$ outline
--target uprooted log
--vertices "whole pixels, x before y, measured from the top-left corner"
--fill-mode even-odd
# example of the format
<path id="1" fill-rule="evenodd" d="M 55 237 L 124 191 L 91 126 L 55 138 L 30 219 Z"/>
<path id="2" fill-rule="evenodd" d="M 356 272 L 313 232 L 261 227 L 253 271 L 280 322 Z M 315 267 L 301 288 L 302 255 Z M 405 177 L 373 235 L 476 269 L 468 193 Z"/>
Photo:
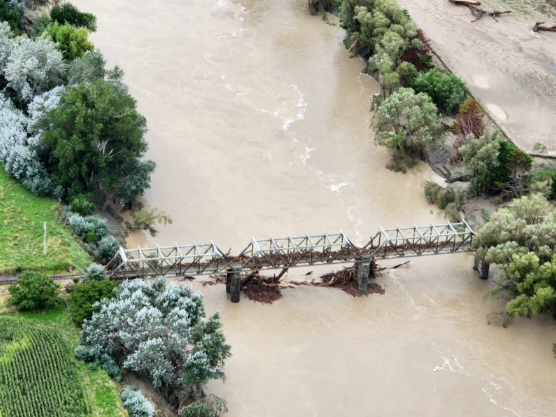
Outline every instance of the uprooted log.
<path id="1" fill-rule="evenodd" d="M 511 13 L 511 11 L 497 11 L 499 10 L 487 11 L 478 7 L 481 3 L 477 1 L 463 0 L 449 0 L 452 4 L 457 5 L 468 7 L 475 18 L 476 19 L 471 22 L 475 22 L 479 20 L 485 15 L 491 16 L 497 22 L 497 18 L 505 14 Z"/>
<path id="2" fill-rule="evenodd" d="M 448 0 L 452 3 L 456 5 L 473 5 L 478 6 L 482 4 L 478 1 L 470 0 Z"/>
<path id="3" fill-rule="evenodd" d="M 545 22 L 536 22 L 536 24 L 532 27 L 533 32 L 544 31 L 551 31 L 556 32 L 556 25 L 550 26 L 552 27 L 543 26 Z"/>

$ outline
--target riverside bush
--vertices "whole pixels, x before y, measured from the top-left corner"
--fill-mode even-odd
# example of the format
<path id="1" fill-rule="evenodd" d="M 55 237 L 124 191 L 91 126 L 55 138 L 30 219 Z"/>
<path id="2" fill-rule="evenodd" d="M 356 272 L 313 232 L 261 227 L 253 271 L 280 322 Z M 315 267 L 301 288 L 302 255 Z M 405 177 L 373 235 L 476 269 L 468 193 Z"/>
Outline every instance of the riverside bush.
<path id="1" fill-rule="evenodd" d="M 449 114 L 456 114 L 466 99 L 469 93 L 468 89 L 464 82 L 454 75 L 446 72 L 437 68 L 434 68 L 427 72 L 419 74 L 411 83 L 411 87 L 417 92 L 421 92 L 429 95 L 440 110 Z"/>
<path id="2" fill-rule="evenodd" d="M 85 282 L 75 285 L 72 290 L 70 299 L 71 313 L 72 320 L 77 324 L 81 325 L 85 319 L 90 319 L 94 311 L 95 311 L 94 304 L 104 299 L 108 299 L 113 297 L 113 291 L 118 285 L 116 282 L 105 279 L 100 280 L 86 279 Z"/>
<path id="3" fill-rule="evenodd" d="M 88 40 L 88 31 L 83 28 L 77 29 L 73 27 L 68 23 L 61 25 L 56 21 L 45 28 L 45 33 L 48 34 L 57 45 L 57 47 L 62 53 L 65 59 L 70 60 L 83 56 L 85 52 L 93 50 L 93 45 Z"/>
<path id="4" fill-rule="evenodd" d="M 22 34 L 21 27 L 21 20 L 24 13 L 24 6 L 22 0 L 0 0 L 0 21 L 8 24 L 11 31 L 14 35 L 18 36 Z"/>
<path id="5" fill-rule="evenodd" d="M 129 414 L 129 417 L 152 417 L 154 414 L 154 405 L 150 401 L 145 398 L 141 392 L 137 387 L 133 386 L 126 386 L 122 391 L 121 396 L 123 404 Z"/>
<path id="6" fill-rule="evenodd" d="M 120 245 L 117 239 L 113 236 L 104 236 L 98 243 L 98 245 L 94 253 L 95 256 L 98 261 L 105 264 L 109 262 L 115 255 Z"/>
<path id="7" fill-rule="evenodd" d="M 53 6 L 50 13 L 52 20 L 59 23 L 61 25 L 68 24 L 76 28 L 85 28 L 92 32 L 96 31 L 96 16 L 90 13 L 85 13 L 78 10 L 78 8 L 68 1 L 64 3 Z"/>
<path id="8" fill-rule="evenodd" d="M 57 302 L 60 290 L 60 286 L 54 282 L 52 278 L 47 275 L 35 272 L 24 272 L 18 276 L 17 282 L 9 286 L 9 292 L 11 296 L 7 301 L 19 310 L 25 311 L 49 308 L 54 306 Z"/>
<path id="9" fill-rule="evenodd" d="M 83 277 L 85 281 L 86 280 L 90 279 L 91 280 L 99 281 L 103 280 L 107 278 L 106 272 L 103 266 L 95 263 L 92 263 L 94 264 L 89 265 Z"/>

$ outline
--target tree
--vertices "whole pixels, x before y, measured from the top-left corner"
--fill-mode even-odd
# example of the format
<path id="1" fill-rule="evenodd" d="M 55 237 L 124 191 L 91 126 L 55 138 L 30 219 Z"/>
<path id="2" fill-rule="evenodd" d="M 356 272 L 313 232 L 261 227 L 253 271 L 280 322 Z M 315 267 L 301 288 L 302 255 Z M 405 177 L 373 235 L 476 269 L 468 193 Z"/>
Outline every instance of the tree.
<path id="1" fill-rule="evenodd" d="M 412 64 L 408 62 L 401 62 L 398 67 L 397 70 L 400 79 L 400 83 L 404 86 L 410 85 L 418 74 L 416 67 Z"/>
<path id="2" fill-rule="evenodd" d="M 69 2 L 53 6 L 50 13 L 52 19 L 61 25 L 68 24 L 76 28 L 85 28 L 92 32 L 96 31 L 96 16 L 90 13 L 80 12 L 76 6 Z"/>
<path id="3" fill-rule="evenodd" d="M 374 122 L 379 132 L 378 139 L 379 143 L 392 149 L 394 158 L 402 159 L 407 163 L 412 159 L 425 158 L 429 148 L 439 143 L 444 135 L 436 107 L 428 96 L 422 93 L 417 94 L 410 88 L 401 88 L 380 104 L 375 116 Z"/>
<path id="4" fill-rule="evenodd" d="M 534 194 L 513 201 L 509 206 L 499 209 L 475 236 L 473 246 L 480 261 L 498 264 L 503 272 L 497 280 L 499 287 L 492 293 L 505 292 L 511 297 L 506 307 L 507 311 L 515 315 L 548 314 L 556 317 L 556 258 L 554 254 L 556 250 L 556 210 L 541 194 Z"/>
<path id="5" fill-rule="evenodd" d="M 468 136 L 467 143 L 458 149 L 463 157 L 463 163 L 466 170 L 474 175 L 472 182 L 472 188 L 477 195 L 493 192 L 496 188 L 494 174 L 500 164 L 499 157 L 502 140 L 497 131 L 492 131 L 478 138 L 472 135 Z"/>
<path id="6" fill-rule="evenodd" d="M 19 310 L 35 310 L 48 308 L 52 307 L 56 304 L 60 289 L 59 285 L 52 280 L 48 275 L 34 272 L 24 272 L 18 276 L 17 282 L 9 287 L 9 292 L 11 296 L 7 301 L 15 306 Z"/>
<path id="7" fill-rule="evenodd" d="M 452 130 L 457 139 L 454 144 L 454 148 L 459 152 L 460 147 L 467 144 L 467 137 L 471 134 L 478 138 L 484 134 L 484 128 L 483 119 L 485 114 L 484 111 L 478 102 L 472 98 L 467 98 L 460 107 L 456 120 L 453 125 Z"/>
<path id="8" fill-rule="evenodd" d="M 24 6 L 22 1 L 16 0 L 0 0 L 0 22 L 5 22 L 8 24 L 11 31 L 16 36 L 22 35 L 21 26 L 21 19 L 24 13 Z"/>
<path id="9" fill-rule="evenodd" d="M 9 99 L 4 98 L 0 92 L 0 162 L 2 163 L 7 174 L 15 178 L 33 193 L 37 195 L 45 195 L 49 193 L 51 189 L 51 181 L 45 168 L 32 145 L 33 144 L 27 133 L 29 120 L 20 110 L 14 108 Z"/>
<path id="10" fill-rule="evenodd" d="M 467 86 L 458 77 L 437 68 L 434 68 L 427 72 L 419 74 L 414 80 L 411 86 L 418 93 L 422 92 L 430 96 L 439 109 L 449 114 L 453 114 L 457 113 L 461 105 L 466 99 L 469 93 Z"/>
<path id="11" fill-rule="evenodd" d="M 72 320 L 79 325 L 83 324 L 85 319 L 90 319 L 95 310 L 94 304 L 104 299 L 109 299 L 113 297 L 113 291 L 118 285 L 116 282 L 105 279 L 98 280 L 92 279 L 87 279 L 82 283 L 75 285 L 71 293 L 70 303 Z"/>
<path id="12" fill-rule="evenodd" d="M 47 114 L 52 127 L 45 133 L 43 141 L 48 150 L 47 168 L 51 174 L 54 184 L 63 188 L 66 197 L 70 199 L 76 194 L 85 194 L 98 195 L 100 189 L 113 194 L 122 182 L 131 181 L 129 177 L 135 175 L 139 162 L 139 158 L 147 151 L 147 144 L 143 137 L 146 130 L 146 120 L 136 111 L 136 101 L 128 94 L 120 89 L 111 82 L 103 79 L 94 79 L 89 82 L 82 82 L 77 85 L 67 87 L 58 107 Z M 143 176 L 143 183 L 137 187 L 135 193 L 128 193 L 125 197 L 126 201 L 135 198 L 143 192 L 146 187 Z"/>
<path id="13" fill-rule="evenodd" d="M 93 44 L 88 41 L 88 30 L 83 28 L 76 29 L 69 24 L 60 25 L 57 21 L 45 28 L 45 33 L 51 37 L 53 41 L 57 43 L 57 48 L 61 51 L 65 59 L 72 60 L 83 56 L 85 52 L 94 50 Z"/>
<path id="14" fill-rule="evenodd" d="M 152 382 L 154 387 L 164 395 L 171 403 L 182 406 L 190 402 L 191 398 L 198 399 L 205 397 L 202 388 L 209 379 L 224 378 L 222 367 L 226 358 L 230 357 L 230 346 L 225 343 L 225 337 L 220 327 L 219 314 L 215 313 L 209 320 L 204 319 L 205 313 L 201 294 L 192 292 L 189 287 L 172 284 L 166 285 L 164 278 L 158 278 L 151 286 L 142 280 L 126 281 L 116 288 L 114 298 L 102 301 L 94 306 L 99 310 L 94 312 L 90 320 L 85 320 L 80 338 L 80 346 L 75 350 L 76 357 L 89 361 L 102 363 L 107 361 L 106 357 L 121 368 L 133 371 Z"/>

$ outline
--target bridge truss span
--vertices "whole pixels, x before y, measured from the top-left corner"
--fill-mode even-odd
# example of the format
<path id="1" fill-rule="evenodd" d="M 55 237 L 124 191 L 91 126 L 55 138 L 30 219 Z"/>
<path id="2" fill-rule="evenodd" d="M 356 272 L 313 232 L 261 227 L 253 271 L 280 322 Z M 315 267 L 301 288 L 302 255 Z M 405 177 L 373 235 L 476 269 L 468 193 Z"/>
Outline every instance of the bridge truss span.
<path id="1" fill-rule="evenodd" d="M 233 256 L 222 253 L 214 242 L 207 244 L 178 245 L 146 248 L 127 249 L 120 247 L 116 255 L 106 267 L 111 277 L 116 278 L 158 276 L 176 276 L 209 274 L 238 269 L 254 270 L 326 264 L 346 263 L 355 260 L 421 256 L 460 252 L 468 247 L 472 242 L 474 232 L 466 221 L 457 223 L 433 224 L 424 226 L 400 227 L 385 229 L 380 227 L 378 232 L 364 246 L 358 247 L 342 232 L 335 234 L 323 234 L 280 238 L 252 239 L 239 255 Z"/>

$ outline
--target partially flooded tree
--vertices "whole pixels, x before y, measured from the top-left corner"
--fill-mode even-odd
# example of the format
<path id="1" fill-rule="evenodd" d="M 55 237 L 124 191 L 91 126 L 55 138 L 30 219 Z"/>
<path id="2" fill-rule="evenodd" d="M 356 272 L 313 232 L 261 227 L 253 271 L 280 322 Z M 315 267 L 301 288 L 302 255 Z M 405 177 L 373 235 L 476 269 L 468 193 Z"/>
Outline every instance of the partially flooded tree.
<path id="1" fill-rule="evenodd" d="M 436 107 L 429 97 L 423 93 L 417 94 L 410 88 L 401 88 L 381 103 L 375 115 L 374 122 L 378 132 L 377 140 L 379 144 L 389 147 L 392 151 L 392 163 L 390 167 L 395 170 L 402 170 L 412 165 L 419 159 L 425 159 L 430 148 L 440 143 L 443 137 L 443 130 Z"/>
<path id="2" fill-rule="evenodd" d="M 507 312 L 516 315 L 547 314 L 556 317 L 556 258 L 554 254 L 556 249 L 556 210 L 540 193 L 518 199 L 507 207 L 499 209 L 475 236 L 473 247 L 476 251 L 478 259 L 497 264 L 500 268 L 501 272 L 497 279 L 499 286 L 492 294 L 496 294 L 501 291 L 508 293 L 511 298 L 506 307 Z"/>

